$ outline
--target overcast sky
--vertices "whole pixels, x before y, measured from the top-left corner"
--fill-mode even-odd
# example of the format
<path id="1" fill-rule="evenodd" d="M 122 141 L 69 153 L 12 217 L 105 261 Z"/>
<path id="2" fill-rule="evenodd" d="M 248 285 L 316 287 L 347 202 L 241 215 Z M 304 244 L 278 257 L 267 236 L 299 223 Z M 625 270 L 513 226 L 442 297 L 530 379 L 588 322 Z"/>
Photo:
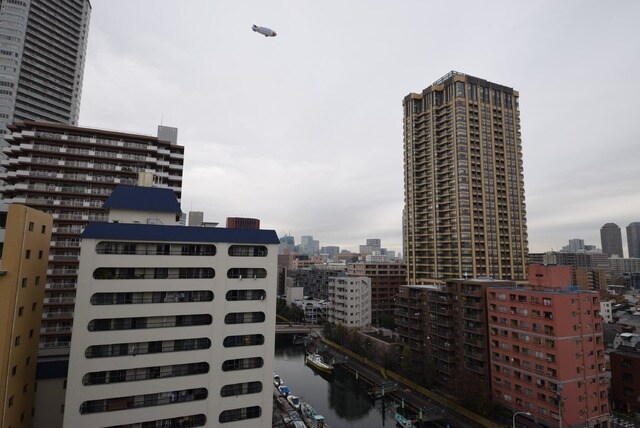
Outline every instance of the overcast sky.
<path id="1" fill-rule="evenodd" d="M 254 217 L 279 234 L 312 235 L 322 244 L 355 250 L 368 238 L 382 238 L 384 247 L 401 251 L 401 216 L 403 205 L 402 98 L 410 92 L 419 92 L 452 69 L 512 87 L 520 92 L 523 152 L 530 252 L 558 249 L 573 237 L 600 246 L 599 228 L 610 221 L 624 228 L 630 221 L 640 221 L 640 1 L 491 1 L 357 0 L 224 1 L 220 0 L 93 0 L 79 125 L 156 135 L 157 124 L 179 127 L 179 143 L 185 146 L 182 211 L 205 211 L 205 220 L 223 223 L 228 215 Z M 270 27 L 279 35 L 269 39 L 251 31 L 252 23 Z"/>

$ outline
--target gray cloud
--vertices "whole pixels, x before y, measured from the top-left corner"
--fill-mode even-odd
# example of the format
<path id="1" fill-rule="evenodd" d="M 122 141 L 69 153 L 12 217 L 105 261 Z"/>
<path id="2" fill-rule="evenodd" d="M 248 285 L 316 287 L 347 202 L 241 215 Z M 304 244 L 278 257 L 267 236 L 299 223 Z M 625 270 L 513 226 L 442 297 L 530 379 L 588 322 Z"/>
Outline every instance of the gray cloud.
<path id="1" fill-rule="evenodd" d="M 213 2 L 209 0 L 181 1 L 179 9 L 170 0 L 113 0 L 94 2 L 81 111 L 81 125 L 153 134 L 158 123 L 179 127 L 179 141 L 186 146 L 183 209 L 205 210 L 207 219 L 221 221 L 228 215 L 260 217 L 264 226 L 296 235 L 311 234 L 323 244 L 354 248 L 368 237 L 381 237 L 385 246 L 401 250 L 402 170 L 402 98 L 408 93 L 418 91 L 453 69 L 514 87 L 520 91 L 525 175 L 531 251 L 540 251 L 563 245 L 575 236 L 599 245 L 599 227 L 610 220 L 622 226 L 640 218 L 637 170 L 640 102 L 640 83 L 633 77 L 640 64 L 640 31 L 635 20 L 640 11 L 640 4 L 630 0 L 608 4 L 594 1 L 487 2 L 429 3 L 418 1 L 336 1 Z M 279 36 L 269 40 L 249 30 L 252 24 L 271 26 Z"/>

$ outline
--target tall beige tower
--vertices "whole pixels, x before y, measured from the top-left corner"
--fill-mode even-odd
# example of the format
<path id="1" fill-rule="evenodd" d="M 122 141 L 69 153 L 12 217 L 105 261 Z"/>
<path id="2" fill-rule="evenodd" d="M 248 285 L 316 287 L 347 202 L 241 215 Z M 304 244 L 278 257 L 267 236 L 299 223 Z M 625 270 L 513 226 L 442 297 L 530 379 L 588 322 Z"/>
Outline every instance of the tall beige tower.
<path id="1" fill-rule="evenodd" d="M 0 207 L 0 394 L 0 402 L 3 406 L 3 410 L 0 414 L 0 427 L 27 427 L 31 426 L 35 387 L 35 379 L 44 291 L 52 226 L 52 216 L 20 204 Z"/>
<path id="2" fill-rule="evenodd" d="M 404 100 L 404 178 L 405 182 L 404 243 L 408 283 L 413 284 L 440 279 L 489 276 L 499 279 L 526 280 L 527 235 L 518 98 L 518 92 L 511 88 L 453 71 L 419 93 L 408 94 Z"/>

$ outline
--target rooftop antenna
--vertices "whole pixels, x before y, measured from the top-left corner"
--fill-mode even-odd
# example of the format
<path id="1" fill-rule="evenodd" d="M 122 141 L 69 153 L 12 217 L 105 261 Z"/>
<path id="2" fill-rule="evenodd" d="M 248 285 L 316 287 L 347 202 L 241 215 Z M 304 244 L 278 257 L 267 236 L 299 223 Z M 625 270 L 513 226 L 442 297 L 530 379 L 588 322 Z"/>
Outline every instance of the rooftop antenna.
<path id="1" fill-rule="evenodd" d="M 163 123 L 163 113 L 161 113 L 161 119 L 160 123 L 161 122 L 160 124 L 162 127 Z"/>

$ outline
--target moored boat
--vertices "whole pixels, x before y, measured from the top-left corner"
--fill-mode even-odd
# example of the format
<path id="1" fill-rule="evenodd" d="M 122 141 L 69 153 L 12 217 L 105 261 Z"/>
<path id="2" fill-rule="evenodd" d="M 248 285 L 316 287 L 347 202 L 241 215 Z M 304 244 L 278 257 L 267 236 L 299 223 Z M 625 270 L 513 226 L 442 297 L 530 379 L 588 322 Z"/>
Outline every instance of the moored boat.
<path id="1" fill-rule="evenodd" d="M 290 393 L 290 392 L 289 388 L 285 385 L 280 385 L 278 388 L 278 390 L 282 396 L 287 397 Z"/>
<path id="2" fill-rule="evenodd" d="M 292 407 L 297 410 L 300 408 L 300 403 L 301 405 L 300 399 L 299 397 L 291 394 L 290 393 L 287 397 L 287 400 Z"/>
<path id="3" fill-rule="evenodd" d="M 322 357 L 319 354 L 315 353 L 313 354 L 308 354 L 306 357 L 306 362 L 311 366 L 316 369 L 326 373 L 332 373 L 333 369 L 332 365 L 324 361 Z"/>
<path id="4" fill-rule="evenodd" d="M 273 381 L 275 388 L 277 388 L 282 385 L 284 385 L 284 381 L 280 378 L 280 376 L 274 373 L 273 380 Z"/>

